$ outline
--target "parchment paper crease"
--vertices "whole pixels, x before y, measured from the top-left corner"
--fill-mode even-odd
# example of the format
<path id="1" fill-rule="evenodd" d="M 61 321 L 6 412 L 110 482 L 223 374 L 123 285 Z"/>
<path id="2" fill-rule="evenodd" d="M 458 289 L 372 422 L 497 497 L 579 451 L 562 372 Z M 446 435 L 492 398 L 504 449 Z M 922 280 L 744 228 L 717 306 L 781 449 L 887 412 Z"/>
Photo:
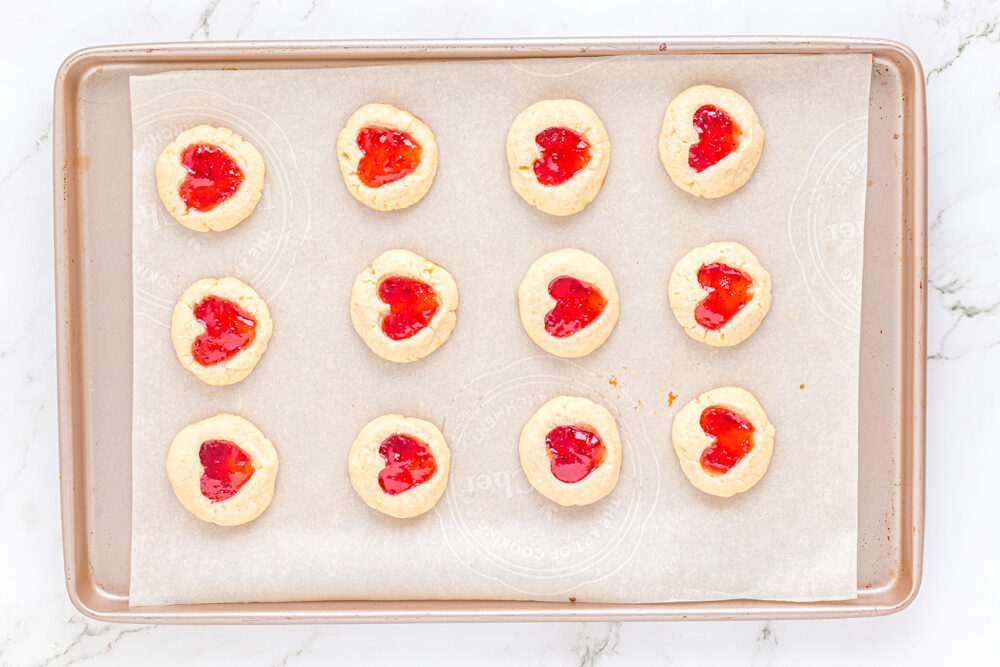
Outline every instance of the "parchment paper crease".
<path id="1" fill-rule="evenodd" d="M 674 56 L 438 63 L 285 71 L 188 71 L 132 78 L 133 140 L 134 364 L 131 604 L 332 599 L 540 599 L 631 602 L 739 598 L 802 600 L 851 598 L 856 593 L 858 356 L 870 55 L 814 56 Z M 163 468 L 169 443 L 182 426 L 220 412 L 232 412 L 250 419 L 275 443 L 280 459 L 276 496 L 262 518 L 240 528 L 222 528 L 195 520 L 174 498 Z M 512 192 L 503 145 L 512 117 L 537 99 L 577 98 L 595 108 L 611 135 L 612 155 L 607 181 L 595 201 L 582 213 L 562 220 L 536 211 Z M 372 355 L 353 331 L 348 316 L 350 284 L 380 252 L 395 247 L 409 248 L 448 268 L 460 286 L 458 325 L 450 340 L 429 358 L 405 366 Z M 665 106 L 682 89 L 699 82 L 731 87 L 751 100 L 767 132 L 763 157 L 751 181 L 736 193 L 717 200 L 696 199 L 673 186 L 657 159 L 656 140 Z M 172 220 L 155 195 L 154 164 L 160 151 L 179 131 L 200 123 L 226 125 L 259 146 L 267 166 L 266 189 L 257 211 L 238 228 L 222 234 L 196 234 Z M 542 402 L 561 393 L 585 395 L 607 406 L 619 421 L 625 446 L 621 481 L 609 498 L 586 508 L 559 508 L 529 488 L 518 466 L 517 441 L 521 426 Z M 684 403 L 713 386 L 745 386 L 760 400 L 778 430 L 771 470 L 753 490 L 730 499 L 711 498 L 689 486 L 668 441 L 672 418 Z M 621 317 L 610 340 L 593 355 L 570 363 L 542 353 L 523 332 L 516 310 L 516 287 L 534 258 L 564 246 L 596 253 L 612 270 L 621 296 Z M 356 107 L 371 101 L 393 103 L 423 118 L 436 134 L 441 159 L 436 181 L 422 203 L 394 214 L 371 211 L 352 199 L 341 180 L 334 147 L 336 134 Z M 269 349 L 249 379 L 231 387 L 209 387 L 183 369 L 173 354 L 169 333 L 170 310 L 184 288 L 199 278 L 226 275 L 246 280 L 267 300 L 276 325 Z M 773 308 L 756 334 L 734 349 L 712 349 L 687 337 L 670 314 L 665 287 L 673 263 L 693 247 L 717 240 L 741 241 L 755 253 L 774 278 Z M 392 520 L 364 506 L 349 484 L 346 462 L 351 441 L 367 421 L 388 411 L 421 417 L 440 425 L 454 453 L 449 488 L 436 509 L 412 521 Z"/>

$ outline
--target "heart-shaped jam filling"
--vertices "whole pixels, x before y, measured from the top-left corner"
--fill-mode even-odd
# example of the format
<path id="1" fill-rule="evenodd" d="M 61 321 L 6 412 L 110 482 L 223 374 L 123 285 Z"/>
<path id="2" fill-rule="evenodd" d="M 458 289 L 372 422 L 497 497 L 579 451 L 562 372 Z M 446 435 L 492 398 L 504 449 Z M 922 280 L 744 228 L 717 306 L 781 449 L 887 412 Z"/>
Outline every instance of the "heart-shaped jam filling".
<path id="1" fill-rule="evenodd" d="M 700 172 L 717 163 L 738 148 L 741 132 L 740 128 L 736 123 L 726 112 L 712 105 L 703 105 L 697 109 L 693 116 L 693 124 L 699 139 L 697 143 L 691 146 L 689 150 L 689 165 L 695 172 Z"/>
<path id="2" fill-rule="evenodd" d="M 555 478 L 565 483 L 575 483 L 585 478 L 603 463 L 606 453 L 606 449 L 600 437 L 592 427 L 578 424 L 557 426 L 548 433 L 545 440 L 550 460 L 550 469 Z"/>
<path id="3" fill-rule="evenodd" d="M 709 330 L 718 330 L 724 326 L 744 307 L 753 299 L 753 279 L 747 274 L 737 269 L 721 263 L 711 263 L 700 267 L 697 276 L 698 282 L 708 294 L 695 308 L 695 318 L 698 324 Z"/>
<path id="4" fill-rule="evenodd" d="M 213 295 L 209 295 L 202 299 L 193 309 L 194 318 L 205 327 L 205 331 L 193 341 L 191 351 L 195 360 L 205 366 L 221 363 L 231 358 L 252 343 L 255 337 L 256 319 L 232 301 Z"/>
<path id="5" fill-rule="evenodd" d="M 390 495 L 396 495 L 418 486 L 433 477 L 437 470 L 436 461 L 427 444 L 411 436 L 403 434 L 392 434 L 381 443 L 379 453 L 387 465 L 380 471 L 378 478 L 379 484 L 383 491 Z"/>
<path id="6" fill-rule="evenodd" d="M 558 338 L 571 336 L 587 326 L 601 315 L 607 303 L 600 290 L 593 285 L 569 276 L 559 276 L 551 281 L 548 287 L 548 294 L 556 300 L 556 305 L 545 315 L 545 329 L 551 335 Z"/>
<path id="7" fill-rule="evenodd" d="M 357 168 L 357 174 L 362 183 L 368 187 L 377 188 L 396 181 L 413 172 L 419 166 L 422 148 L 407 132 L 380 126 L 366 126 L 359 131 L 356 142 L 363 154 Z"/>
<path id="8" fill-rule="evenodd" d="M 562 127 L 550 127 L 537 134 L 535 138 L 536 145 L 541 154 L 534 162 L 533 169 L 539 183 L 545 186 L 555 186 L 564 183 L 587 165 L 591 158 L 590 145 L 582 135 L 568 128 Z"/>
<path id="9" fill-rule="evenodd" d="M 733 410 L 717 405 L 712 405 L 703 410 L 700 419 L 700 426 L 707 435 L 714 437 L 714 442 L 701 453 L 700 462 L 703 469 L 711 473 L 725 473 L 737 464 L 753 447 L 754 426 L 748 419 Z"/>
<path id="10" fill-rule="evenodd" d="M 202 495 L 213 503 L 225 500 L 236 494 L 255 472 L 249 455 L 233 442 L 226 440 L 209 440 L 202 443 L 199 452 L 199 458 L 204 470 L 200 480 L 200 488 Z"/>
<path id="11" fill-rule="evenodd" d="M 210 144 L 192 144 L 182 154 L 181 163 L 188 173 L 178 189 L 178 194 L 187 207 L 202 212 L 211 210 L 230 197 L 237 191 L 244 179 L 244 175 L 241 169 L 225 150 Z"/>
<path id="12" fill-rule="evenodd" d="M 436 312 L 440 304 L 438 297 L 431 286 L 421 281 L 399 276 L 389 276 L 380 281 L 377 291 L 380 299 L 390 306 L 390 310 L 382 317 L 381 325 L 383 333 L 392 340 L 402 340 L 412 336 L 427 326 Z"/>

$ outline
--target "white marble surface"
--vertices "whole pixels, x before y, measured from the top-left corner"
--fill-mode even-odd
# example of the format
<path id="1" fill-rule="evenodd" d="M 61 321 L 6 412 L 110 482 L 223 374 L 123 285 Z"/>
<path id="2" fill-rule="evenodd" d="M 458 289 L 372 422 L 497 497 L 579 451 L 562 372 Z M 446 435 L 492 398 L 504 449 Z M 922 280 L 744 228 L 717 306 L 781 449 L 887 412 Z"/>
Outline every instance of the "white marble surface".
<path id="1" fill-rule="evenodd" d="M 8 313 L 0 323 L 0 536 L 0 665 L 167 664 L 467 664 L 471 662 L 568 665 L 643 664 L 982 664 L 997 652 L 992 634 L 999 622 L 995 461 L 1000 435 L 990 421 L 999 406 L 993 381 L 1000 366 L 1000 177 L 995 165 L 1000 149 L 1000 4 L 994 0 L 843 0 L 826 4 L 787 0 L 698 3 L 605 1 L 497 2 L 329 2 L 302 0 L 188 0 L 27 2 L 0 1 L 0 272 L 0 299 Z M 929 330 L 926 567 L 922 590 L 912 607 L 887 618 L 836 621 L 642 624 L 556 624 L 217 628 L 118 626 L 85 620 L 70 605 L 63 584 L 58 507 L 51 203 L 51 93 L 54 74 L 61 60 L 74 49 L 97 44 L 181 40 L 645 35 L 820 34 L 888 37 L 910 44 L 924 61 L 928 86 L 930 186 Z"/>

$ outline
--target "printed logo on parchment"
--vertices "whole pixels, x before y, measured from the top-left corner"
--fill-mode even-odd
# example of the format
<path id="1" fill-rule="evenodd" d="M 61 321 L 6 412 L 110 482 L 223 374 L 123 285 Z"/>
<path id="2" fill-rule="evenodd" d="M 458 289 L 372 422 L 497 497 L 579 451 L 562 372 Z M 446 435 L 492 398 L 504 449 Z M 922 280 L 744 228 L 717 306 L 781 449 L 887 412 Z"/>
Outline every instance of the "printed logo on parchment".
<path id="1" fill-rule="evenodd" d="M 448 490 L 438 514 L 446 543 L 457 558 L 472 571 L 527 595 L 559 595 L 612 575 L 625 567 L 640 544 L 646 521 L 654 511 L 660 483 L 656 452 L 645 433 L 642 422 L 626 394 L 603 378 L 571 362 L 546 357 L 549 372 L 535 372 L 539 359 L 529 358 L 478 378 L 462 389 L 449 407 L 445 423 L 453 454 Z M 521 427 L 545 401 L 564 394 L 585 396 L 609 408 L 618 423 L 623 447 L 623 460 L 619 483 L 608 496 L 586 507 L 560 507 L 531 488 L 520 467 L 517 448 Z M 518 529 L 522 525 L 533 525 L 531 532 Z"/>
<path id="2" fill-rule="evenodd" d="M 149 174 L 148 182 L 137 183 L 133 224 L 150 226 L 169 243 L 179 238 L 192 256 L 202 258 L 206 267 L 225 266 L 227 274 L 244 279 L 267 300 L 275 297 L 288 282 L 295 255 L 309 229 L 311 208 L 309 193 L 299 172 L 291 142 L 277 121 L 260 109 L 229 99 L 214 91 L 195 89 L 171 90 L 133 108 L 135 134 L 144 137 L 133 149 L 133 168 Z M 200 233 L 187 230 L 174 220 L 158 198 L 155 182 L 155 163 L 164 147 L 183 131 L 200 124 L 228 127 L 252 143 L 261 153 L 267 170 L 262 196 L 251 217 L 232 230 L 221 233 Z M 166 327 L 177 298 L 193 279 L 172 263 L 155 262 L 133 254 L 133 285 L 136 313 Z M 252 238 L 248 248 L 239 238 Z M 201 104 L 190 104 L 193 98 Z"/>
<path id="3" fill-rule="evenodd" d="M 804 178 L 794 197 L 789 211 L 788 228 L 790 241 L 811 298 L 817 309 L 833 321 L 852 331 L 859 331 L 863 253 L 858 251 L 864 231 L 864 209 L 855 216 L 844 217 L 840 212 L 859 192 L 866 193 L 867 163 L 867 117 L 862 117 L 845 122 L 829 132 L 815 148 L 808 164 Z"/>

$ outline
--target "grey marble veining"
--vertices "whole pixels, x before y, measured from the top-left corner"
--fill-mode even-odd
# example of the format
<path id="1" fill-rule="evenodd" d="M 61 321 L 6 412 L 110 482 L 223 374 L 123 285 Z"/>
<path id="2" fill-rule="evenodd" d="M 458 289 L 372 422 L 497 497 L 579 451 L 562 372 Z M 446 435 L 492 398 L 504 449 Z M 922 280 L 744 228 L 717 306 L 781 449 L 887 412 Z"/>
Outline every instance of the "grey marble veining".
<path id="1" fill-rule="evenodd" d="M 992 0 L 843 1 L 826 5 L 791 1 L 699 3 L 565 1 L 484 3 L 384 1 L 378 4 L 296 0 L 215 0 L 61 3 L 0 3 L 0 195 L 2 296 L 7 315 L 0 324 L 0 424 L 4 457 L 0 474 L 0 642 L 0 665 L 183 664 L 299 665 L 304 664 L 514 664 L 575 665 L 652 664 L 984 664 L 993 653 L 991 629 L 1000 619 L 995 599 L 1000 581 L 994 562 L 997 549 L 993 463 L 1000 440 L 989 420 L 998 408 L 994 378 L 1000 367 L 1000 174 L 995 165 L 1000 149 L 1000 4 Z M 438 625 L 240 628 L 105 625 L 82 618 L 71 606 L 64 590 L 58 507 L 51 202 L 51 86 L 57 66 L 72 50 L 96 44 L 182 40 L 646 35 L 651 34 L 820 34 L 890 37 L 911 45 L 922 58 L 927 75 L 930 136 L 928 407 L 926 569 L 922 591 L 910 609 L 885 619 L 756 623 Z"/>

